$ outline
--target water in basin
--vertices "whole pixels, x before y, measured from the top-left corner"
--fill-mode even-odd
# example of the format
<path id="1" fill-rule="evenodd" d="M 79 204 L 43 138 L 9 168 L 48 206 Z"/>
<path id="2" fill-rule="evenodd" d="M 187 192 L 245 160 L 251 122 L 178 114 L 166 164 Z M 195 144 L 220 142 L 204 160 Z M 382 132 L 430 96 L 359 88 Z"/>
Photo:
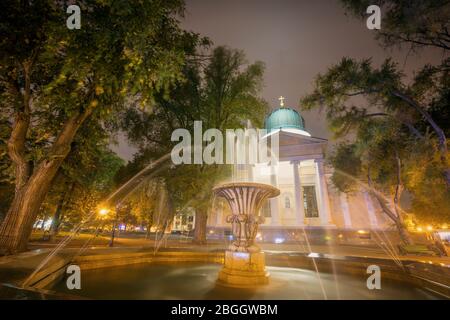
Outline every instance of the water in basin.
<path id="1" fill-rule="evenodd" d="M 347 275 L 322 273 L 318 274 L 313 271 L 303 269 L 279 267 L 266 267 L 271 276 L 269 285 L 248 289 L 223 287 L 216 285 L 217 275 L 222 266 L 217 264 L 203 264 L 184 263 L 180 264 L 143 264 L 103 269 L 83 270 L 81 276 L 81 290 L 67 290 L 65 280 L 57 283 L 51 289 L 58 292 L 81 296 L 96 299 L 326 299 L 433 299 L 431 295 L 421 289 L 403 283 L 390 281 L 382 281 L 382 290 L 369 290 L 366 286 L 366 279 Z"/>

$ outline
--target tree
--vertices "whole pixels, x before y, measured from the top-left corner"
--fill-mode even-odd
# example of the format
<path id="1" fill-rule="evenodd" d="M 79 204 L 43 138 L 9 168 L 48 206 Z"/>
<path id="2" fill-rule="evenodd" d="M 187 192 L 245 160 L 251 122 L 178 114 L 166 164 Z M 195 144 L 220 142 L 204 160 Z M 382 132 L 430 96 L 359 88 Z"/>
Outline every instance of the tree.
<path id="1" fill-rule="evenodd" d="M 448 189 L 450 189 L 450 166 L 448 158 L 448 150 L 445 132 L 432 117 L 429 111 L 432 107 L 438 87 L 429 84 L 444 83 L 448 77 L 448 71 L 436 78 L 436 74 L 431 66 L 421 71 L 411 85 L 406 85 L 401 82 L 403 74 L 398 71 L 395 63 L 388 59 L 377 69 L 372 67 L 370 59 L 359 61 L 344 57 L 340 63 L 330 68 L 325 75 L 319 75 L 315 82 L 316 88 L 313 93 L 304 97 L 301 102 L 306 109 L 312 108 L 319 105 L 325 105 L 327 117 L 331 123 L 333 130 L 345 133 L 362 118 L 373 117 L 390 117 L 409 128 L 412 134 L 420 138 L 424 135 L 414 126 L 422 119 L 430 129 L 434 131 L 437 139 L 437 146 L 441 162 L 442 172 Z M 354 98 L 359 96 L 365 98 L 369 105 L 360 107 L 354 106 Z M 382 112 L 374 111 L 374 107 L 379 108 Z"/>
<path id="2" fill-rule="evenodd" d="M 332 181 L 337 188 L 344 192 L 361 189 L 361 184 L 378 203 L 386 216 L 390 219 L 397 229 L 403 242 L 409 244 L 413 242 L 406 229 L 404 211 L 400 205 L 400 200 L 405 187 L 404 182 L 405 174 L 402 158 L 409 155 L 408 134 L 396 122 L 388 119 L 369 119 L 360 124 L 355 133 L 356 137 L 353 143 L 340 143 L 328 159 L 335 169 L 332 176 Z M 390 206 L 391 200 L 394 206 Z"/>
<path id="3" fill-rule="evenodd" d="M 382 187 L 379 191 L 383 191 L 394 196 L 390 191 L 407 189 L 413 196 L 413 202 L 416 206 L 420 203 L 429 203 L 423 185 L 429 185 L 433 180 L 433 188 L 440 190 L 433 199 L 434 205 L 427 210 L 436 210 L 443 218 L 448 216 L 446 205 L 450 193 L 448 176 L 449 170 L 447 143 L 445 138 L 448 122 L 433 119 L 432 114 L 437 114 L 433 110 L 442 108 L 445 91 L 445 83 L 449 81 L 447 75 L 432 76 L 424 70 L 415 77 L 413 83 L 408 86 L 401 83 L 402 74 L 397 71 L 395 64 L 388 60 L 378 69 L 372 67 L 370 60 L 356 61 L 345 57 L 340 63 L 330 68 L 326 74 L 317 76 L 314 93 L 304 97 L 301 102 L 304 108 L 324 107 L 332 130 L 339 138 L 351 133 L 356 134 L 355 143 L 373 149 L 358 153 L 361 156 L 383 150 L 386 154 L 379 158 L 391 161 L 390 166 L 396 170 L 387 170 L 383 174 L 391 179 L 391 184 L 372 184 L 372 188 Z M 395 218 L 376 193 L 372 192 L 387 215 L 393 220 Z M 386 143 L 379 145 L 380 135 L 387 126 L 396 130 L 385 131 L 391 135 L 385 138 Z M 378 135 L 364 135 L 364 140 L 359 134 L 368 130 L 374 131 L 379 126 Z M 372 160 L 365 159 L 367 168 L 381 166 L 381 162 L 369 165 Z M 402 183 L 393 183 L 400 178 Z M 355 97 L 365 98 L 361 100 L 355 100 Z M 399 222 L 394 221 L 400 230 Z M 418 167 L 418 163 L 427 164 Z M 367 173 L 367 183 L 370 177 Z M 395 184 L 399 188 L 392 188 Z M 401 156 L 395 153 L 402 152 Z M 396 217 L 401 218 L 400 213 Z"/>
<path id="4" fill-rule="evenodd" d="M 106 125 L 131 98 L 141 106 L 149 105 L 155 92 L 163 90 L 181 77 L 180 68 L 184 59 L 184 46 L 197 41 L 197 36 L 180 31 L 175 16 L 183 10 L 182 2 L 177 0 L 162 1 L 77 1 L 82 10 L 83 26 L 78 30 L 68 30 L 64 24 L 66 2 L 49 1 L 6 1 L 1 4 L 0 30 L 2 37 L 0 44 L 0 83 L 1 107 L 14 121 L 8 143 L 8 154 L 15 169 L 15 194 L 8 212 L 0 228 L 0 249 L 7 254 L 25 250 L 34 220 L 57 172 L 70 151 L 71 145 L 79 129 L 88 118 L 101 119 Z M 41 146 L 34 150 L 29 150 L 28 146 L 39 141 Z"/>
<path id="5" fill-rule="evenodd" d="M 7 141 L 11 131 L 9 125 L 8 121 L 3 113 L 0 113 L 0 196 L 0 224 L 7 212 L 6 211 L 10 204 L 14 195 L 14 179 L 12 166 L 11 161 L 7 155 Z"/>
<path id="6" fill-rule="evenodd" d="M 115 175 L 120 167 L 123 166 L 124 161 L 111 151 L 109 149 L 106 141 L 101 142 L 92 135 L 87 136 L 81 135 L 84 139 L 77 138 L 78 145 L 73 147 L 66 160 L 61 167 L 50 191 L 47 196 L 46 201 L 52 203 L 54 212 L 50 232 L 51 241 L 57 234 L 67 211 L 72 211 L 71 219 L 77 218 L 77 212 L 80 216 L 78 221 L 82 220 L 83 212 L 88 212 L 96 208 L 103 198 L 110 193 L 115 185 L 114 180 Z M 85 135 L 90 131 L 86 130 Z M 78 202 L 77 206 L 73 205 Z M 85 209 L 78 211 L 81 208 Z"/>
<path id="7" fill-rule="evenodd" d="M 193 59 L 184 69 L 186 81 L 180 82 L 174 85 L 168 96 L 159 98 L 151 114 L 133 110 L 129 110 L 124 118 L 123 128 L 127 129 L 128 138 L 139 147 L 140 151 L 136 160 L 142 163 L 146 163 L 152 159 L 156 159 L 165 154 L 170 153 L 174 145 L 170 140 L 173 130 L 180 127 L 189 130 L 193 135 L 194 121 L 202 121 L 203 131 L 213 127 L 223 132 L 227 128 L 244 128 L 248 119 L 256 126 L 260 126 L 268 104 L 257 96 L 261 87 L 264 67 L 262 63 L 248 64 L 242 52 L 224 47 L 217 47 L 212 52 L 210 58 L 205 61 L 205 67 L 197 60 Z M 160 176 L 164 178 L 169 194 L 172 198 L 175 210 L 179 211 L 187 207 L 195 208 L 195 219 L 194 242 L 201 244 L 206 243 L 206 234 L 207 214 L 212 194 L 211 190 L 225 175 L 229 174 L 230 167 L 226 165 L 210 165 L 185 164 L 176 166 L 170 166 L 161 172 Z"/>
<path id="8" fill-rule="evenodd" d="M 365 19 L 367 6 L 371 4 L 381 5 L 383 14 L 382 29 L 377 31 L 377 37 L 385 46 L 400 45 L 409 45 L 412 52 L 423 48 L 444 50 L 443 60 L 435 65 L 427 65 L 417 72 L 408 84 L 396 64 L 388 59 L 378 68 L 373 66 L 371 59 L 358 60 L 344 58 L 316 78 L 314 91 L 302 98 L 301 103 L 305 109 L 321 107 L 325 109 L 328 122 L 336 137 L 349 137 L 349 133 L 353 134 L 352 142 L 339 146 L 330 160 L 340 170 L 333 179 L 336 184 L 344 189 L 357 177 L 369 184 L 373 196 L 377 198 L 383 210 L 397 226 L 402 237 L 408 242 L 399 226 L 402 222 L 401 212 L 394 212 L 384 205 L 384 195 L 392 196 L 399 210 L 398 202 L 404 188 L 412 195 L 413 212 L 422 218 L 441 221 L 449 218 L 450 180 L 450 168 L 447 138 L 450 120 L 448 110 L 449 59 L 446 55 L 449 43 L 448 32 L 450 17 L 449 3 L 445 1 L 397 1 L 385 0 L 373 2 L 362 0 L 343 0 L 344 5 L 350 13 Z M 345 161 L 346 155 L 355 162 Z"/>
<path id="9" fill-rule="evenodd" d="M 168 225 L 167 221 L 173 221 L 174 212 L 163 181 L 157 178 L 149 181 L 145 181 L 140 185 L 127 197 L 126 202 L 129 203 L 135 216 L 140 223 L 146 226 L 147 231 L 146 238 L 148 238 L 152 228 L 161 230 L 165 230 L 165 225 Z"/>
<path id="10" fill-rule="evenodd" d="M 450 59 L 447 54 L 450 49 L 450 3 L 445 0 L 422 1 L 418 0 L 381 0 L 377 1 L 357 0 L 342 0 L 345 8 L 351 13 L 360 18 L 365 18 L 365 9 L 372 4 L 377 4 L 383 8 L 383 28 L 377 31 L 376 37 L 386 46 L 403 45 L 408 45 L 411 52 L 426 48 L 439 49 L 443 51 L 443 59 L 439 65 L 432 66 L 428 65 L 419 71 L 413 85 L 407 86 L 396 83 L 384 82 L 385 78 L 378 79 L 371 83 L 366 83 L 356 89 L 362 89 L 359 94 L 380 92 L 385 98 L 389 97 L 400 100 L 426 121 L 428 126 L 433 130 L 436 135 L 447 188 L 450 189 L 450 169 L 447 140 L 444 128 L 437 123 L 436 118 L 431 117 L 432 101 L 439 98 L 441 86 L 445 86 L 448 81 L 450 66 Z M 391 75 L 399 77 L 399 73 L 391 69 Z M 386 61 L 385 66 L 389 67 L 390 61 Z"/>
<path id="11" fill-rule="evenodd" d="M 382 9 L 382 25 L 381 29 L 377 30 L 377 38 L 386 46 L 410 45 L 411 50 L 421 49 L 427 47 L 449 50 L 450 46 L 449 20 L 450 10 L 450 3 L 446 0 L 433 0 L 429 1 L 413 0 L 341 0 L 347 11 L 362 19 L 367 19 L 366 8 L 371 5 L 379 5 Z"/>

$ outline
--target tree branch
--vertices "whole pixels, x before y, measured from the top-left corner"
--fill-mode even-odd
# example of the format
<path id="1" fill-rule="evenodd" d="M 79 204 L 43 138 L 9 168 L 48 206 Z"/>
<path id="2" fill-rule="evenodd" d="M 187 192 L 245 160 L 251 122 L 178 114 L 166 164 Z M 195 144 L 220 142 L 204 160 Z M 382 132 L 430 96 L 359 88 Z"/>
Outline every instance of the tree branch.
<path id="1" fill-rule="evenodd" d="M 7 143 L 8 150 L 8 154 L 15 167 L 15 173 L 16 177 L 15 182 L 15 188 L 16 192 L 21 189 L 28 179 L 31 173 L 30 170 L 30 166 L 25 156 L 26 148 L 25 149 L 26 136 L 28 132 L 30 124 L 30 111 L 31 91 L 30 76 L 31 62 L 21 64 L 24 73 L 25 83 L 23 94 L 21 93 L 16 79 L 10 79 L 14 82 L 12 85 L 17 96 L 22 95 L 22 103 L 16 112 L 15 119 L 11 133 Z"/>
<path id="2" fill-rule="evenodd" d="M 397 120 L 403 124 L 408 127 L 408 128 L 417 138 L 422 139 L 425 137 L 410 123 L 402 120 L 397 117 L 395 117 L 392 115 L 385 113 L 379 112 L 381 113 L 378 113 L 366 114 L 365 117 L 369 117 L 384 116 L 390 117 L 396 120 Z"/>

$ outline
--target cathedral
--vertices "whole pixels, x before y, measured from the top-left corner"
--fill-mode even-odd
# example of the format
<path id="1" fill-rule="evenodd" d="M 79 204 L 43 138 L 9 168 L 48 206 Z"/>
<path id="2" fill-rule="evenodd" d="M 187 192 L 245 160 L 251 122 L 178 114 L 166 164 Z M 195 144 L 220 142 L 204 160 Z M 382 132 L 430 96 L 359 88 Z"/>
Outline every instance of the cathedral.
<path id="1" fill-rule="evenodd" d="M 265 119 L 265 127 L 269 135 L 278 135 L 279 140 L 279 161 L 275 165 L 265 164 L 243 165 L 236 165 L 233 174 L 233 179 L 270 184 L 277 187 L 281 192 L 280 196 L 272 199 L 262 208 L 260 214 L 265 217 L 265 222 L 259 227 L 258 240 L 279 243 L 292 240 L 300 240 L 305 231 L 318 241 L 336 240 L 354 238 L 361 239 L 370 239 L 372 233 L 381 230 L 385 231 L 392 229 L 392 225 L 376 202 L 364 188 L 356 192 L 348 193 L 341 192 L 334 187 L 331 181 L 333 168 L 327 166 L 324 159 L 328 141 L 322 138 L 312 136 L 307 130 L 303 117 L 295 110 L 284 106 L 282 102 L 280 107 L 272 111 Z M 229 213 L 226 204 L 218 201 L 208 216 L 208 237 L 213 238 L 223 238 L 229 235 L 230 224 L 226 222 L 226 217 Z"/>

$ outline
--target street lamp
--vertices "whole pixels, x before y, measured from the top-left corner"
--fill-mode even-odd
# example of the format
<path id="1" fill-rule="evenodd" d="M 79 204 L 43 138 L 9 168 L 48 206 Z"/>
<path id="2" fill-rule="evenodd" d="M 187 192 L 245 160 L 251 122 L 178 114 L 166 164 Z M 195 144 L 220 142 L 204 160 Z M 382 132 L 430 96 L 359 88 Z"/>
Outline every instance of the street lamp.
<path id="1" fill-rule="evenodd" d="M 111 237 L 110 241 L 108 245 L 109 247 L 113 247 L 114 245 L 115 234 L 115 230 L 118 218 L 118 208 L 116 208 L 115 213 L 116 211 L 115 219 L 114 217 L 112 228 Z M 110 213 L 110 209 L 109 209 L 105 207 L 101 207 L 99 210 L 98 209 L 99 215 L 104 217 Z"/>
<path id="2" fill-rule="evenodd" d="M 99 208 L 99 213 L 101 216 L 105 216 L 109 213 L 109 209 L 105 208 L 101 208 L 100 210 Z"/>
<path id="3" fill-rule="evenodd" d="M 115 218 L 113 222 L 112 230 L 111 235 L 111 239 L 109 245 L 109 247 L 113 247 L 114 246 L 115 232 L 116 226 L 118 219 L 118 215 L 119 211 L 117 207 L 116 208 L 116 213 Z"/>

